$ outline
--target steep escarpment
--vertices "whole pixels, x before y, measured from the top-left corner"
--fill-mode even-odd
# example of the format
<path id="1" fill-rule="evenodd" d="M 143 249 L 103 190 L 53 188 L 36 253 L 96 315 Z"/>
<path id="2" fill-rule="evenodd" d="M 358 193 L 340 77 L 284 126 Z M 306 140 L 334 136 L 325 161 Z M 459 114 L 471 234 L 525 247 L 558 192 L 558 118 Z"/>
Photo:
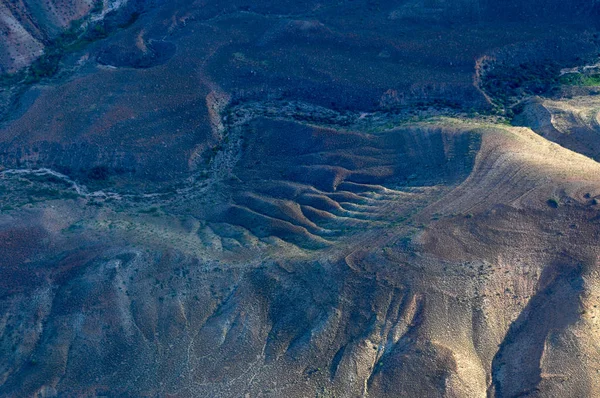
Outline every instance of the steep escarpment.
<path id="1" fill-rule="evenodd" d="M 521 111 L 514 120 L 516 124 L 530 126 L 535 132 L 556 143 L 596 160 L 600 160 L 600 149 L 597 138 L 600 133 L 600 125 L 598 121 L 597 100 L 594 96 L 578 95 L 572 98 L 558 101 L 552 99 L 536 98 L 523 103 Z"/>
<path id="2" fill-rule="evenodd" d="M 36 1 L 30 2 L 16 1 L 1 1 L 0 6 L 0 35 L 2 39 L 0 49 L 0 74 L 16 72 L 27 67 L 36 59 L 43 54 L 46 47 L 50 45 L 56 37 L 69 28 L 71 23 L 82 19 L 91 13 L 100 14 L 106 9 L 111 9 L 120 6 L 121 1 L 106 2 L 89 0 L 73 0 L 69 1 Z"/>

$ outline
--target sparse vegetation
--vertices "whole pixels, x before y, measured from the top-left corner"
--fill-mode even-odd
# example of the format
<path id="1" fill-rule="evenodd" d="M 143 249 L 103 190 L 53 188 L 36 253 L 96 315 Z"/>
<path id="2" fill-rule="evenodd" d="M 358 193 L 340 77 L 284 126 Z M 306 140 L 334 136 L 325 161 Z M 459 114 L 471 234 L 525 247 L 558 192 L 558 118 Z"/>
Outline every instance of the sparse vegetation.
<path id="1" fill-rule="evenodd" d="M 484 66 L 485 71 L 481 86 L 497 103 L 501 107 L 508 108 L 516 103 L 520 99 L 527 95 L 540 95 L 549 91 L 557 86 L 560 82 L 559 77 L 561 68 L 559 64 L 551 60 L 547 60 L 542 62 L 535 62 L 523 63 L 515 66 L 502 63 Z"/>
<path id="2" fill-rule="evenodd" d="M 60 60 L 62 56 L 59 48 L 54 48 L 50 49 L 47 49 L 43 55 L 33 62 L 29 69 L 29 72 L 26 77 L 26 83 L 33 83 L 41 80 L 41 79 L 53 76 L 58 70 Z"/>
<path id="3" fill-rule="evenodd" d="M 159 208 L 157 207 L 149 207 L 151 208 L 139 210 L 139 213 L 144 214 L 156 214 L 159 212 Z"/>
<path id="4" fill-rule="evenodd" d="M 108 37 L 77 56 L 41 60 L 31 79 L 47 79 L 43 87 L 30 88 L 9 126 L 0 155 L 8 171 L 0 175 L 1 205 L 17 209 L 0 216 L 0 303 L 5 382 L 0 383 L 0 396 L 160 394 L 207 396 L 437 396 L 450 394 L 521 396 L 543 383 L 544 391 L 590 391 L 595 370 L 594 324 L 590 322 L 575 330 L 579 308 L 593 309 L 594 239 L 600 232 L 595 197 L 599 195 L 599 165 L 535 134 L 531 129 L 509 126 L 510 106 L 517 99 L 552 88 L 555 66 L 520 65 L 517 77 L 499 67 L 489 89 L 500 93 L 495 115 L 489 114 L 489 102 L 473 84 L 473 59 L 492 50 L 517 64 L 524 62 L 517 24 L 490 29 L 485 23 L 459 26 L 460 9 L 452 10 L 452 29 L 446 29 L 443 0 L 421 9 L 423 2 L 323 1 L 308 5 L 303 2 L 251 2 L 239 15 L 235 4 L 171 2 L 127 2 L 127 7 L 152 4 L 136 28 L 110 36 L 114 18 L 83 33 L 75 27 L 60 47 L 74 49 L 90 38 Z M 151 57 L 159 40 L 171 40 L 178 51 L 169 62 L 140 71 L 132 60 L 143 53 Z M 522 115 L 535 114 L 538 101 L 522 101 L 530 107 Z M 421 10 L 428 12 L 427 26 L 419 28 Z M 62 61 L 66 75 L 55 75 Z M 529 47 L 536 29 L 524 38 Z"/>
<path id="5" fill-rule="evenodd" d="M 555 209 L 559 207 L 559 203 L 556 199 L 552 198 L 551 198 L 547 200 L 547 205 L 552 208 L 556 208 Z"/>
<path id="6" fill-rule="evenodd" d="M 70 23 L 69 28 L 65 30 L 59 35 L 46 44 L 43 54 L 31 63 L 29 67 L 19 72 L 0 74 L 0 86 L 9 86 L 20 83 L 25 84 L 33 84 L 47 78 L 54 77 L 59 70 L 60 62 L 65 54 L 80 50 L 89 44 L 95 41 L 106 38 L 108 34 L 104 21 L 91 22 L 90 16 L 99 13 L 103 7 L 103 0 L 96 0 L 89 15 L 81 19 L 75 20 Z M 138 17 L 139 13 L 133 13 L 126 25 L 133 23 Z"/>
<path id="7" fill-rule="evenodd" d="M 600 86 L 600 74 L 596 73 L 592 74 L 580 73 L 569 73 L 561 76 L 559 80 L 561 84 L 575 86 Z"/>
<path id="8" fill-rule="evenodd" d="M 88 178 L 93 179 L 91 180 L 105 181 L 109 178 L 110 174 L 108 167 L 104 166 L 95 166 L 87 174 Z"/>

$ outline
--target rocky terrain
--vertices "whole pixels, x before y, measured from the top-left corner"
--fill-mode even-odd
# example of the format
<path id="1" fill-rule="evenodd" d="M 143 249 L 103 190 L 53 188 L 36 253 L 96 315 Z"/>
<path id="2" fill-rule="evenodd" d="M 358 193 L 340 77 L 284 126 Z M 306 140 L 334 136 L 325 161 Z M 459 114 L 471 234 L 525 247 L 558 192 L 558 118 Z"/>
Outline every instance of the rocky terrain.
<path id="1" fill-rule="evenodd" d="M 593 1 L 373 1 L 129 1 L 0 2 L 0 318 L 0 397 L 595 397 L 600 395 L 600 145 L 600 99 L 598 5 Z"/>
<path id="2" fill-rule="evenodd" d="M 87 23 L 91 20 L 97 21 L 103 18 L 107 13 L 115 11 L 128 2 L 124 0 L 59 0 L 43 1 L 3 0 L 0 4 L 0 37 L 2 41 L 0 48 L 0 73 L 13 73 L 27 67 L 51 48 L 66 30 L 78 31 L 83 23 Z"/>

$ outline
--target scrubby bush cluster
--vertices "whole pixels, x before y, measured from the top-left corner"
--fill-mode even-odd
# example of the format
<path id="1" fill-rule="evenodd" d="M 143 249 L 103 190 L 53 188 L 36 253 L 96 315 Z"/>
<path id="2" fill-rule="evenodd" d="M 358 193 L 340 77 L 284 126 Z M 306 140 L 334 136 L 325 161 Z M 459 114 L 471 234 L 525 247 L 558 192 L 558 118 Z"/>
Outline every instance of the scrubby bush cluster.
<path id="1" fill-rule="evenodd" d="M 565 85 L 580 86 L 600 86 L 600 74 L 598 73 L 589 74 L 579 73 L 570 73 L 564 75 L 560 77 L 560 83 Z"/>
<path id="2" fill-rule="evenodd" d="M 507 106 L 511 105 L 519 99 L 527 95 L 540 95 L 548 92 L 557 86 L 560 82 L 560 67 L 556 62 L 546 61 L 547 62 L 525 63 L 516 66 L 503 64 L 502 63 L 487 67 L 482 80 L 481 87 L 487 93 L 500 105 Z"/>

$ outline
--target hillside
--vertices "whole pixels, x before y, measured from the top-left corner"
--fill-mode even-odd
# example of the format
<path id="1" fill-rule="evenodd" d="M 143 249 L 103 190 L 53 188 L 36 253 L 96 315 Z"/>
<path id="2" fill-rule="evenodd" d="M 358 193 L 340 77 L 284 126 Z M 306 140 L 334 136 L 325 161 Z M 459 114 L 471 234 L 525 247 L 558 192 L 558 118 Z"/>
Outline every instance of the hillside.
<path id="1" fill-rule="evenodd" d="M 396 1 L 173 1 L 0 3 L 0 16 L 20 41 L 4 41 L 3 51 L 20 57 L 1 58 L 0 105 L 0 397 L 167 397 L 595 397 L 600 395 L 600 267 L 600 168 L 598 84 L 593 67 L 600 51 L 596 4 L 591 1 Z M 52 68 L 39 73 L 46 59 L 50 47 L 54 53 Z M 69 31 L 70 22 L 82 20 L 79 30 Z"/>

